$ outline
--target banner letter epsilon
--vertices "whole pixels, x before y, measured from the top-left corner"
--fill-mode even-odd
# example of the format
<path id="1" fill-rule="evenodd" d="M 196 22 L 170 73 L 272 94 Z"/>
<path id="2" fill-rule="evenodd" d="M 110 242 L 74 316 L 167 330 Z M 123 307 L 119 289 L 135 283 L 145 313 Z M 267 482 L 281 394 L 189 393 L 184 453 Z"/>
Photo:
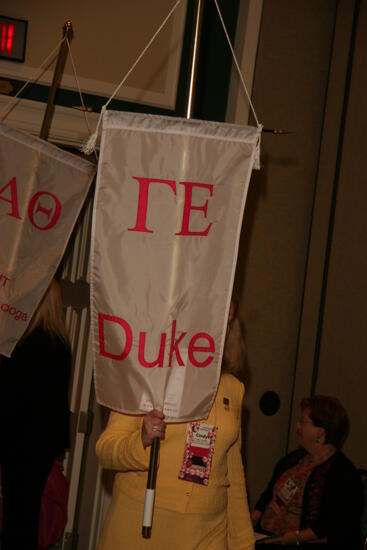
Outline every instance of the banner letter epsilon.
<path id="1" fill-rule="evenodd" d="M 197 187 L 202 188 L 209 190 L 210 197 L 213 193 L 213 185 L 209 184 L 188 182 L 179 182 L 180 184 L 185 186 L 185 200 L 181 231 L 175 235 L 207 236 L 211 227 L 212 223 L 207 226 L 205 230 L 201 231 L 190 231 L 189 228 L 190 214 L 191 210 L 201 210 L 204 214 L 204 218 L 207 218 L 207 213 L 208 201 L 207 199 L 203 205 L 192 205 L 192 197 L 193 187 Z"/>

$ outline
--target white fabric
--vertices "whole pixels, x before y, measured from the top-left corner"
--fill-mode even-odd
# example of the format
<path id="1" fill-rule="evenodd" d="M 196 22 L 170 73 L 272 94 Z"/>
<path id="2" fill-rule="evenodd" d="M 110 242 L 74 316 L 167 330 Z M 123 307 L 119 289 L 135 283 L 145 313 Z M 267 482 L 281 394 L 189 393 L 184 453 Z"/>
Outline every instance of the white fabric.
<path id="1" fill-rule="evenodd" d="M 53 145 L 0 123 L 0 353 L 9 356 L 19 339 L 26 329 L 34 312 L 49 284 L 59 264 L 81 207 L 85 198 L 95 171 L 94 165 L 69 153 L 62 151 Z"/>
<path id="2" fill-rule="evenodd" d="M 218 382 L 245 200 L 260 134 L 259 129 L 216 123 L 109 111 L 104 114 L 92 237 L 91 274 L 91 307 L 96 390 L 98 402 L 118 411 L 135 414 L 150 410 L 153 406 L 162 408 L 169 422 L 198 419 L 207 416 L 214 399 Z M 192 192 L 191 209 L 189 198 L 190 188 Z"/>

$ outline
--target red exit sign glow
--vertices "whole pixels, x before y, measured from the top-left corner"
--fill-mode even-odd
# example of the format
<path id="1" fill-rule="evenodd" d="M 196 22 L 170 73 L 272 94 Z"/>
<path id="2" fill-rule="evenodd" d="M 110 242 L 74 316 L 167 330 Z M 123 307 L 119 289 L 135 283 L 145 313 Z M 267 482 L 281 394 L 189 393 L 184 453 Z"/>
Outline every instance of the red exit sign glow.
<path id="1" fill-rule="evenodd" d="M 0 50 L 1 54 L 10 55 L 12 52 L 13 47 L 14 35 L 15 24 L 11 23 L 0 22 Z"/>
<path id="2" fill-rule="evenodd" d="M 0 58 L 14 61 L 23 62 L 25 58 L 26 37 L 27 31 L 27 21 L 3 16 L 0 16 Z"/>

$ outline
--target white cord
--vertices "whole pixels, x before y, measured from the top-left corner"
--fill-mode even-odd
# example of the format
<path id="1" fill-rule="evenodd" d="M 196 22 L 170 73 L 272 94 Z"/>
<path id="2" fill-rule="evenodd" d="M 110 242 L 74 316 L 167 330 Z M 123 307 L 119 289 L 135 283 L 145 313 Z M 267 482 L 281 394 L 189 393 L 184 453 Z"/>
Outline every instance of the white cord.
<path id="1" fill-rule="evenodd" d="M 37 71 L 40 71 L 43 67 L 43 69 L 37 76 L 28 80 L 20 89 L 14 97 L 13 95 L 0 113 L 0 120 L 4 120 L 16 106 L 22 98 L 18 98 L 21 92 L 25 89 L 28 84 L 35 82 L 40 78 L 47 68 L 48 66 L 53 60 L 48 63 L 49 60 L 55 53 L 59 48 L 65 39 L 64 36 L 54 49 L 41 64 Z M 8 111 L 7 110 L 10 104 L 12 104 Z"/>
<path id="2" fill-rule="evenodd" d="M 118 85 L 109 99 L 103 106 L 98 120 L 95 132 L 91 135 L 86 144 L 82 146 L 81 150 L 86 154 L 90 154 L 95 148 L 96 143 L 101 122 L 103 114 L 106 110 L 109 104 L 116 95 L 129 76 L 151 45 L 155 39 L 159 34 L 165 25 L 176 9 L 183 0 L 177 0 L 173 7 L 158 28 L 154 34 L 135 61 L 122 80 Z"/>
<path id="3" fill-rule="evenodd" d="M 68 38 L 66 37 L 67 46 L 68 46 L 70 60 L 73 68 L 74 76 L 78 90 L 80 99 L 84 114 L 87 128 L 90 134 L 92 133 L 88 120 L 85 103 L 84 102 L 76 70 L 76 68 L 73 57 L 72 52 Z"/>
<path id="4" fill-rule="evenodd" d="M 70 43 L 67 36 L 66 35 L 66 40 L 69 52 L 70 59 L 72 66 L 76 83 L 78 90 L 81 103 L 87 128 L 90 136 L 92 135 L 92 131 L 89 124 L 86 107 L 84 101 L 76 70 L 76 68 L 72 53 L 71 46 L 70 48 Z M 94 150 L 95 157 L 98 162 L 98 155 L 96 150 Z"/>
<path id="5" fill-rule="evenodd" d="M 249 94 L 238 62 L 233 48 L 226 28 L 217 0 L 214 0 L 218 13 L 225 35 L 233 57 L 234 62 L 236 67 L 247 98 L 253 114 L 255 119 L 256 124 L 259 129 L 262 129 L 262 125 L 260 124 L 257 116 L 252 102 Z"/>

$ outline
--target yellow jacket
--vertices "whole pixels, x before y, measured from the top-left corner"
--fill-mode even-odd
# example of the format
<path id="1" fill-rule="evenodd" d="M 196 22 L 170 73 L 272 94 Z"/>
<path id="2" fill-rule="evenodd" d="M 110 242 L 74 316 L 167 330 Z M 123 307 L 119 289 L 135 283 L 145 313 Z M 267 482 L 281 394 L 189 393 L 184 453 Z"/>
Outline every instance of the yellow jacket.
<path id="1" fill-rule="evenodd" d="M 159 466 L 157 476 L 155 506 L 180 513 L 192 513 L 199 514 L 214 513 L 227 508 L 229 547 L 237 550 L 254 548 L 254 537 L 248 507 L 244 475 L 240 451 L 241 445 L 241 413 L 244 385 L 230 374 L 222 374 L 214 404 L 205 422 L 218 426 L 210 477 L 208 486 L 180 480 L 178 476 L 183 460 L 186 436 L 187 423 L 167 424 L 165 440 L 161 441 Z M 107 428 L 101 435 L 97 443 L 97 456 L 103 468 L 117 470 L 114 491 L 119 490 L 134 499 L 144 503 L 150 452 L 150 448 L 144 449 L 141 440 L 142 417 L 111 412 Z"/>

